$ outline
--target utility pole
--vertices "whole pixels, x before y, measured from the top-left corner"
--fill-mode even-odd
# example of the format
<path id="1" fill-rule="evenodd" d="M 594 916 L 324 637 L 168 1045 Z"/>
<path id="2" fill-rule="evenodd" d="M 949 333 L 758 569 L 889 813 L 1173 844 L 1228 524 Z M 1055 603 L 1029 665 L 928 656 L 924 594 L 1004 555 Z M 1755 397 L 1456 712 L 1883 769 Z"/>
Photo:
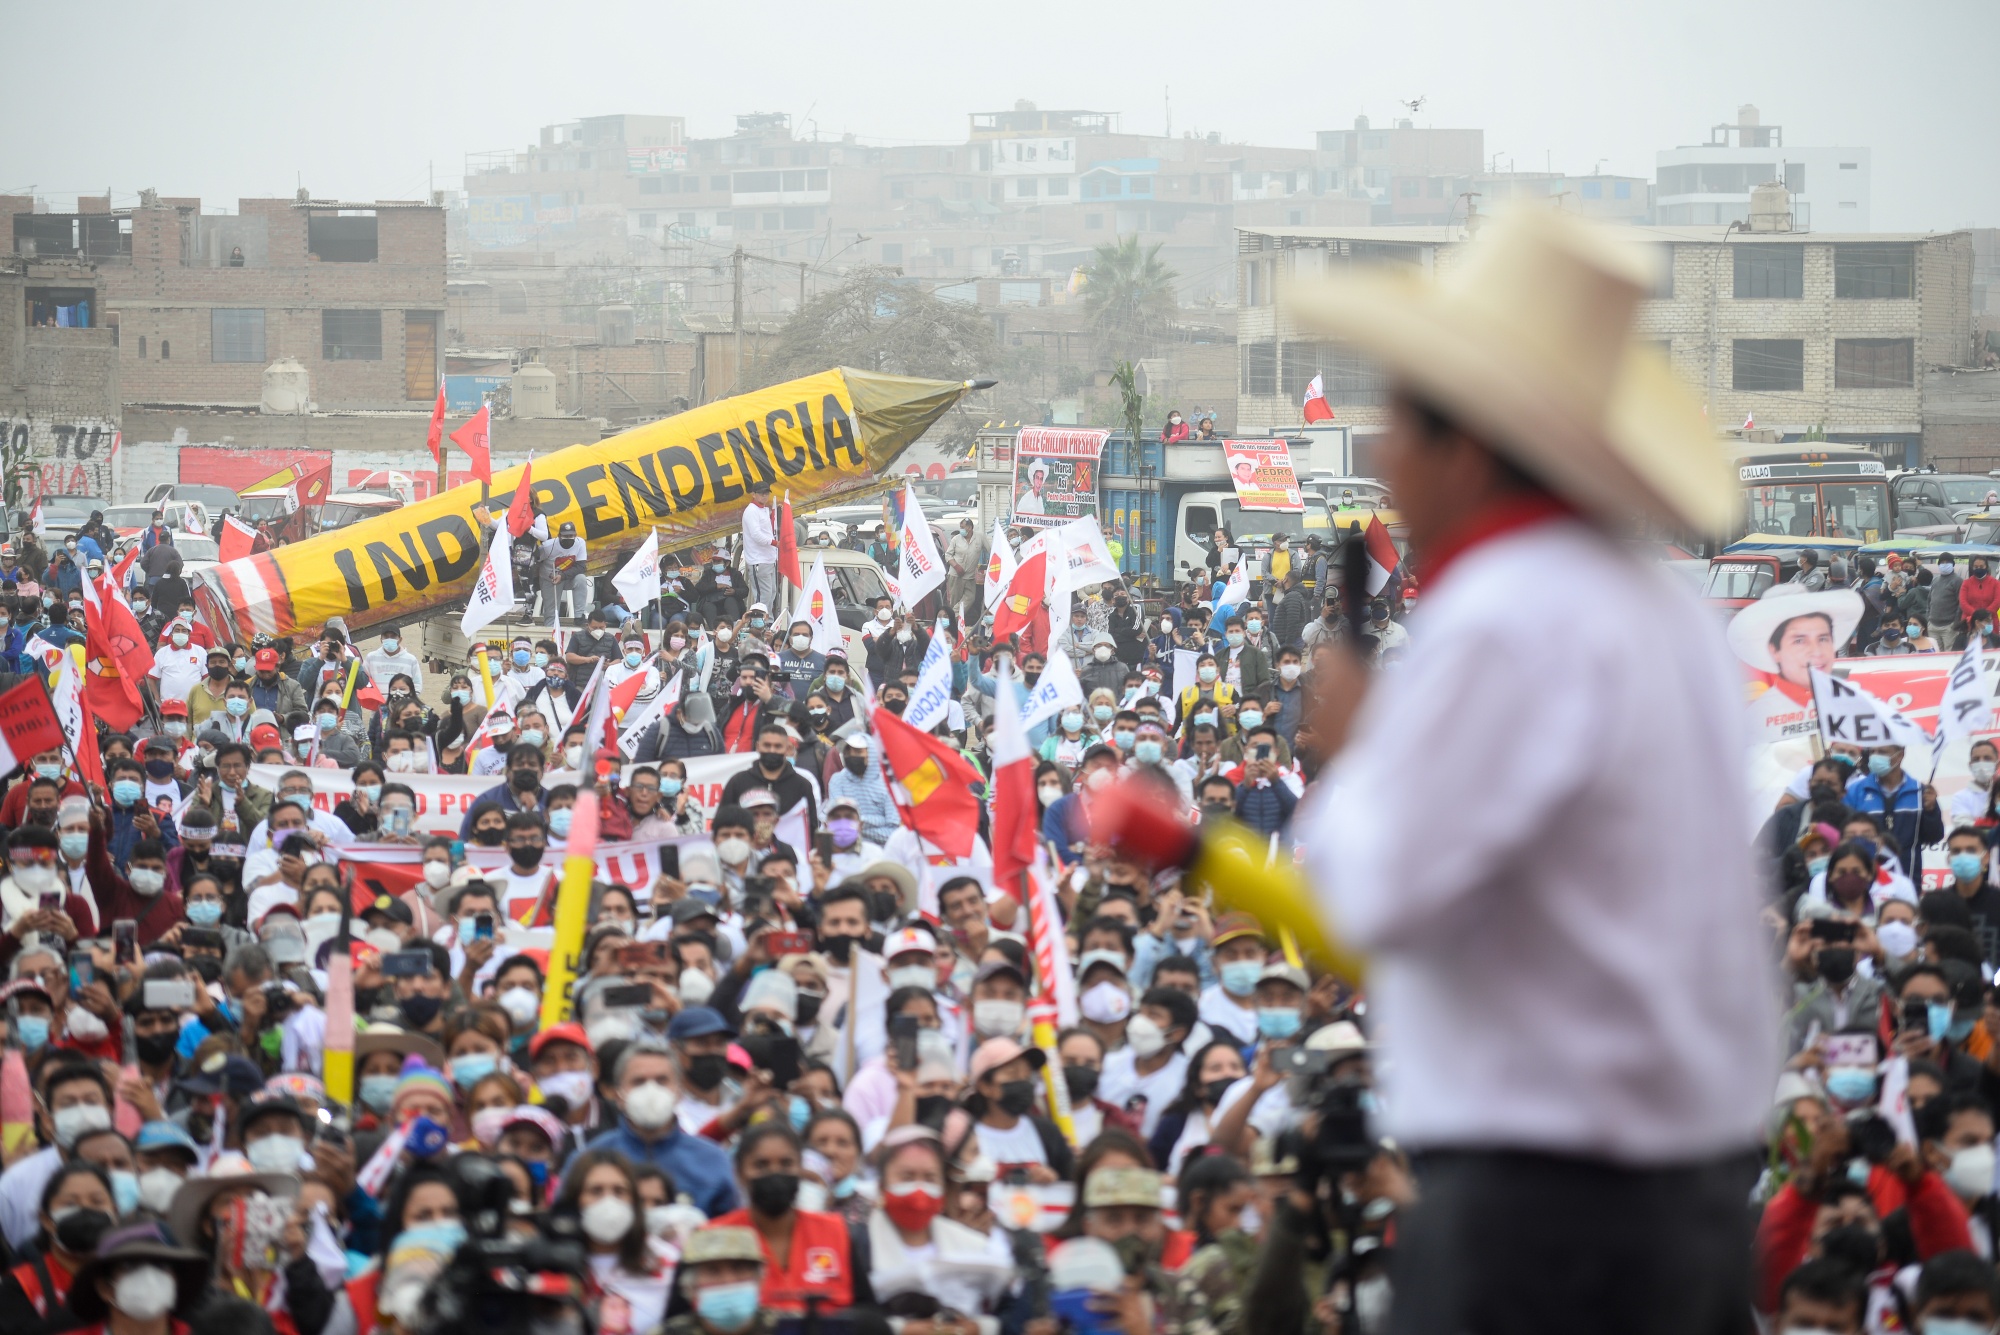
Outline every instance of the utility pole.
<path id="1" fill-rule="evenodd" d="M 745 253 L 739 244 L 732 252 L 733 284 L 733 318 L 735 371 L 731 388 L 732 394 L 740 385 L 743 366 L 743 285 Z"/>
<path id="2" fill-rule="evenodd" d="M 798 309 L 802 310 L 806 302 L 806 285 L 808 266 L 807 262 L 801 261 L 799 267 Z"/>

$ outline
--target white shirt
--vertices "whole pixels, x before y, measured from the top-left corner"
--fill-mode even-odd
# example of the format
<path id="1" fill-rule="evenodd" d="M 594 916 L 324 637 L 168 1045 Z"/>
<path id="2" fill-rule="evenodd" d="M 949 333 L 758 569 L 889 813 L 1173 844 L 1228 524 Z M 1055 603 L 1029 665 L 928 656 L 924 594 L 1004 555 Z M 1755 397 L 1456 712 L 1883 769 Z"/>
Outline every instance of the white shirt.
<path id="1" fill-rule="evenodd" d="M 1139 1116 L 1143 1136 L 1150 1137 L 1163 1110 L 1179 1096 L 1184 1087 L 1189 1059 L 1185 1046 L 1151 1075 L 1140 1075 L 1136 1065 L 1136 1055 L 1129 1046 L 1110 1052 L 1104 1059 L 1097 1097 L 1122 1110 Z"/>
<path id="2" fill-rule="evenodd" d="M 1240 1044 L 1246 1045 L 1256 1042 L 1258 1038 L 1257 1017 L 1254 1005 L 1240 1003 L 1223 989 L 1219 982 L 1204 989 L 1199 998 L 1199 1017 L 1214 1029 L 1226 1033 Z"/>
<path id="3" fill-rule="evenodd" d="M 1968 782 L 1967 786 L 1952 794 L 1950 799 L 1949 816 L 1945 823 L 1947 832 L 1962 824 L 1974 823 L 1984 818 L 1991 795 L 1990 790 Z"/>
<path id="4" fill-rule="evenodd" d="M 1047 1155 L 1036 1125 L 1026 1116 L 1019 1118 L 1014 1128 L 1002 1130 L 980 1123 L 975 1126 L 980 1149 L 995 1165 L 1048 1164 Z"/>
<path id="5" fill-rule="evenodd" d="M 772 512 L 769 506 L 761 503 L 751 503 L 743 510 L 741 527 L 743 560 L 747 566 L 771 565 L 777 563 L 778 557 Z"/>
<path id="6" fill-rule="evenodd" d="M 206 676 L 206 651 L 192 642 L 184 648 L 176 648 L 170 645 L 154 650 L 155 663 L 151 675 L 158 679 L 161 700 L 186 700 L 193 687 Z"/>
<path id="7" fill-rule="evenodd" d="M 1552 521 L 1501 534 L 1467 551 L 1428 586 L 1410 652 L 1364 701 L 1351 742 L 1300 807 L 1295 828 L 1329 922 L 1371 958 L 1370 999 L 1381 1024 L 1384 1132 L 1410 1147 L 1509 1147 L 1598 1156 L 1629 1164 L 1666 1164 L 1741 1150 L 1759 1142 L 1778 1060 L 1772 970 L 1747 845 L 1742 678 L 1709 613 L 1689 593 L 1578 521 Z M 1453 812 L 1451 839 L 1438 839 L 1437 811 Z"/>
<path id="8" fill-rule="evenodd" d="M 0 1174 L 0 1229 L 9 1244 L 18 1251 L 32 1241 L 40 1226 L 37 1216 L 41 1194 L 64 1160 L 64 1153 L 54 1145 L 34 1152 L 19 1160 Z"/>

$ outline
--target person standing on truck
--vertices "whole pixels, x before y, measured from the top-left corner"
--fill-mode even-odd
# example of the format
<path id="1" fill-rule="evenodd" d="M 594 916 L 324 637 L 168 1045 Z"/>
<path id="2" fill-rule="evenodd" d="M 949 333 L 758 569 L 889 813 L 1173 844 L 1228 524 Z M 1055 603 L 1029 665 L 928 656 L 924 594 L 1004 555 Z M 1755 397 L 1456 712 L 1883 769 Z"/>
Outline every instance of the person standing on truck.
<path id="1" fill-rule="evenodd" d="M 1946 650 L 1954 650 L 1963 646 L 1958 627 L 1962 619 L 1959 603 L 1959 593 L 1964 579 L 1956 571 L 1953 556 L 1947 553 L 1940 557 L 1930 588 L 1930 600 L 1927 619 L 1941 647 Z"/>
<path id="2" fill-rule="evenodd" d="M 1827 586 L 1827 576 L 1825 570 L 1821 568 L 1818 553 L 1812 549 L 1806 549 L 1800 553 L 1798 570 L 1791 582 L 1813 592 L 1821 591 Z"/>
<path id="3" fill-rule="evenodd" d="M 751 483 L 749 499 L 743 512 L 741 556 L 749 577 L 751 598 L 774 608 L 778 603 L 778 554 L 768 481 Z"/>
<path id="4" fill-rule="evenodd" d="M 589 583 L 586 569 L 587 549 L 573 522 L 563 522 L 556 537 L 540 544 L 537 574 L 541 597 L 540 613 L 553 620 L 561 615 L 560 599 L 566 590 L 571 596 L 573 616 L 587 607 L 589 600 Z"/>
<path id="5" fill-rule="evenodd" d="M 945 554 L 948 570 L 947 596 L 952 614 L 963 623 L 978 620 L 969 614 L 977 594 L 983 566 L 979 559 L 979 544 L 973 520 L 966 516 L 960 520 L 956 530 L 947 544 Z"/>

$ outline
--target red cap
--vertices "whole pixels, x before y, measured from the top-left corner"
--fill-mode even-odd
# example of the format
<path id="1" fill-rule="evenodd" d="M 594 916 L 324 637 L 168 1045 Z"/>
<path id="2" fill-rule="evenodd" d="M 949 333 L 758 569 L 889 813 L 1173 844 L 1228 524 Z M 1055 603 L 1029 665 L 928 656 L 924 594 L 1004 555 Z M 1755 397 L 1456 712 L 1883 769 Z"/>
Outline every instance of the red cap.
<path id="1" fill-rule="evenodd" d="M 185 717 L 188 713 L 188 705 L 184 699 L 177 699 L 169 698 L 161 701 L 159 705 L 159 711 L 162 716 L 180 716 Z"/>
<path id="2" fill-rule="evenodd" d="M 275 725 L 263 722 L 251 730 L 250 739 L 253 748 L 260 750 L 278 748 L 282 747 L 282 735 Z"/>
<path id="3" fill-rule="evenodd" d="M 280 655 L 275 649 L 267 647 L 256 651 L 254 658 L 254 665 L 257 670 L 275 670 L 280 664 Z"/>
<path id="4" fill-rule="evenodd" d="M 594 1055 L 593 1045 L 582 1026 L 574 1022 L 565 1022 L 540 1031 L 529 1041 L 528 1052 L 531 1060 L 538 1056 L 542 1049 L 552 1042 L 565 1042 L 574 1044 Z"/>
<path id="5" fill-rule="evenodd" d="M 1142 865 L 1157 869 L 1186 865 L 1193 860 L 1198 835 L 1182 813 L 1149 785 L 1122 781 L 1094 795 L 1090 811 L 1091 839 L 1106 844 Z"/>

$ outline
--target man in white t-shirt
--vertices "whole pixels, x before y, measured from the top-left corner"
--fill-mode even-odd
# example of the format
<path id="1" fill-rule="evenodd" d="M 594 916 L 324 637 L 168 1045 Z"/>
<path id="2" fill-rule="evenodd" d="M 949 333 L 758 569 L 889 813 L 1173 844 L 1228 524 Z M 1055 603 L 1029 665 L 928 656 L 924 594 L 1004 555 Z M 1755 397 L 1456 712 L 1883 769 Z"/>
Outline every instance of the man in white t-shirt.
<path id="1" fill-rule="evenodd" d="M 1203 990 L 1200 1001 L 1200 1018 L 1219 1033 L 1225 1033 L 1246 1047 L 1257 1041 L 1258 1033 L 1254 996 L 1257 982 L 1270 951 L 1259 922 L 1248 914 L 1230 913 L 1217 919 L 1209 953 L 1219 981 Z"/>
<path id="2" fill-rule="evenodd" d="M 1126 1024 L 1126 1045 L 1105 1055 L 1097 1097 L 1139 1119 L 1143 1136 L 1150 1137 L 1162 1111 L 1183 1092 L 1189 1058 L 1185 1049 L 1188 1037 L 1198 1022 L 1196 1003 L 1186 992 L 1158 986 L 1143 995 L 1138 1011 Z"/>
<path id="3" fill-rule="evenodd" d="M 752 598 L 769 606 L 778 602 L 778 548 L 768 482 L 758 482 L 751 485 L 751 494 L 743 512 L 742 523 L 742 559 L 748 573 Z"/>
<path id="4" fill-rule="evenodd" d="M 206 674 L 206 650 L 191 641 L 189 629 L 176 623 L 170 632 L 169 643 L 154 650 L 155 662 L 150 674 L 157 680 L 160 699 L 186 701 L 190 691 Z"/>

